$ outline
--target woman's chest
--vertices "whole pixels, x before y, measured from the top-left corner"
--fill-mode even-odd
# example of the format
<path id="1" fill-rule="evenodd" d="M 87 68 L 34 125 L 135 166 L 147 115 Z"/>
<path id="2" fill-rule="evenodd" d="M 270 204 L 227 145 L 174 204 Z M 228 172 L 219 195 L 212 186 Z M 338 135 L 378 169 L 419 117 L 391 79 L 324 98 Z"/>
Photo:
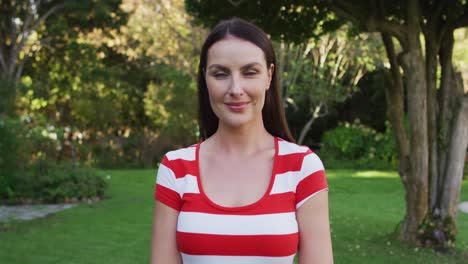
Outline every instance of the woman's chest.
<path id="1" fill-rule="evenodd" d="M 241 160 L 219 159 L 208 159 L 204 162 L 200 162 L 200 177 L 202 190 L 210 200 L 217 204 L 227 207 L 236 207 L 243 206 L 254 203 L 262 198 L 270 187 L 273 175 L 273 158 L 257 157 Z"/>
<path id="2" fill-rule="evenodd" d="M 218 210 L 212 207 L 203 209 L 199 207 L 202 212 L 188 211 L 184 211 L 184 206 L 179 215 L 177 227 L 177 241 L 180 252 L 187 255 L 208 256 L 265 256 L 268 262 L 254 262 L 257 263 L 276 263 L 271 261 L 272 258 L 284 259 L 287 260 L 293 257 L 297 250 L 299 241 L 299 235 L 294 206 L 287 206 L 293 211 L 283 212 L 284 208 L 280 209 L 276 208 L 264 208 L 263 203 L 270 203 L 274 207 L 273 201 L 266 200 L 256 206 L 245 210 L 232 211 Z M 198 203 L 196 202 L 192 203 L 188 202 L 186 208 L 190 209 L 191 205 Z M 279 263 L 291 263 L 291 260 Z M 293 204 L 292 202 L 284 201 L 286 203 Z M 256 212 L 260 214 L 250 214 Z"/>

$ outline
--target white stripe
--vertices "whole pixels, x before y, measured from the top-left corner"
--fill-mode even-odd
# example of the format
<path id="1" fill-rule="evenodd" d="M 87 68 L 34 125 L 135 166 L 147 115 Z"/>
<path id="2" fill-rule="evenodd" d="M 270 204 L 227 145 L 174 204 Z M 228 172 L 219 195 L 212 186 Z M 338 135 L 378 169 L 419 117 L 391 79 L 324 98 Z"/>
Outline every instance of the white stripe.
<path id="1" fill-rule="evenodd" d="M 196 152 L 196 147 L 187 147 L 189 148 L 184 148 L 168 152 L 166 155 L 166 156 L 169 160 L 182 159 L 189 161 L 191 161 L 195 160 Z"/>
<path id="2" fill-rule="evenodd" d="M 306 177 L 317 171 L 324 170 L 324 166 L 319 158 L 315 153 L 312 153 L 304 157 L 301 168 L 301 177 L 299 181 L 301 181 Z"/>
<path id="3" fill-rule="evenodd" d="M 161 163 L 158 172 L 157 179 L 157 183 L 178 193 L 182 197 L 184 193 L 199 193 L 198 182 L 196 176 L 188 174 L 183 177 L 176 179 L 174 172 L 166 166 Z"/>
<path id="4" fill-rule="evenodd" d="M 301 181 L 308 176 L 309 176 L 315 172 L 322 170 L 324 170 L 323 164 L 319 158 L 314 152 L 304 157 L 302 165 L 300 171 L 289 171 L 275 176 L 275 180 L 270 194 L 275 194 L 291 192 L 295 192 L 298 184 Z"/>
<path id="5" fill-rule="evenodd" d="M 183 177 L 176 180 L 177 189 L 181 192 L 178 193 L 182 195 L 185 193 L 200 193 L 199 191 L 197 177 L 189 174 L 188 174 Z"/>
<path id="6" fill-rule="evenodd" d="M 176 186 L 176 178 L 174 172 L 169 168 L 161 163 L 159 167 L 156 180 L 157 184 L 159 184 L 163 186 L 172 190 L 177 191 Z"/>
<path id="7" fill-rule="evenodd" d="M 295 191 L 299 177 L 298 175 L 299 171 L 291 171 L 284 173 L 280 174 L 276 174 L 272 189 L 270 193 L 271 194 L 275 194 L 291 192 L 295 192 Z"/>
<path id="8" fill-rule="evenodd" d="M 293 264 L 294 259 L 295 255 L 288 256 L 282 257 L 274 257 L 252 256 L 206 256 L 192 255 L 181 253 L 183 260 L 183 264 L 221 264 L 219 263 L 226 264 Z"/>
<path id="9" fill-rule="evenodd" d="M 278 141 L 278 146 L 279 150 L 278 151 L 278 155 L 285 155 L 297 153 L 304 153 L 308 151 L 309 149 L 308 147 L 304 146 L 300 146 L 296 144 L 286 141 L 280 141 L 282 140 Z"/>
<path id="10" fill-rule="evenodd" d="M 179 215 L 178 220 L 177 231 L 190 233 L 207 234 L 232 235 L 276 235 L 297 233 L 298 229 L 295 214 L 295 212 L 273 214 L 255 215 L 223 215 L 192 212 L 186 212 L 182 211 Z"/>
<path id="11" fill-rule="evenodd" d="M 303 205 L 304 203 L 317 194 L 323 191 L 328 191 L 328 188 L 327 188 L 320 190 L 310 195 L 304 199 L 300 202 L 296 204 L 296 209 L 297 209 Z"/>

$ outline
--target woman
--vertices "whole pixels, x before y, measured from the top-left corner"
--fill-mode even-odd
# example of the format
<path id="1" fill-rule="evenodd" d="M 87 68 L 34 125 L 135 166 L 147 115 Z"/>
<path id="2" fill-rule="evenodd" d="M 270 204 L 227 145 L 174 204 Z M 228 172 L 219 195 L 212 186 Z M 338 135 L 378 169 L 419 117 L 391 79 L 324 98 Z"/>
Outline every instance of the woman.
<path id="1" fill-rule="evenodd" d="M 309 148 L 294 144 L 285 120 L 277 78 L 275 54 L 271 42 L 263 31 L 254 25 L 243 20 L 235 18 L 219 23 L 207 38 L 201 52 L 198 79 L 200 130 L 202 142 L 192 146 L 167 153 L 159 166 L 155 195 L 156 201 L 154 215 L 151 263 L 204 263 L 240 264 L 245 263 L 292 263 L 297 250 L 299 249 L 299 263 L 333 263 L 328 211 L 328 188 L 321 160 Z"/>

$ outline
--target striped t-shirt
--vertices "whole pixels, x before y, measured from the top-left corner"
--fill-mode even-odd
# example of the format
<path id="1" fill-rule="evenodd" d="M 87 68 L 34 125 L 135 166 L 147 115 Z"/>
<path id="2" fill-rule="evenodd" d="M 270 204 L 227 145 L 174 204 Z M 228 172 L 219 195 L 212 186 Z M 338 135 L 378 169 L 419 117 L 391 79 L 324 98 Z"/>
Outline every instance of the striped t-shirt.
<path id="1" fill-rule="evenodd" d="M 273 264 L 291 264 L 298 249 L 299 238 L 298 227 L 296 219 L 296 210 L 311 197 L 321 191 L 328 189 L 323 166 L 318 156 L 307 147 L 294 144 L 279 138 L 275 138 L 275 152 L 272 175 L 268 189 L 264 196 L 254 204 L 238 207 L 223 207 L 212 202 L 205 194 L 201 185 L 198 161 L 199 143 L 190 147 L 168 152 L 159 166 L 154 197 L 161 202 L 179 211 L 176 236 L 178 247 L 184 263 L 189 264 L 245 264 L 250 263 L 260 264 L 264 263 Z"/>

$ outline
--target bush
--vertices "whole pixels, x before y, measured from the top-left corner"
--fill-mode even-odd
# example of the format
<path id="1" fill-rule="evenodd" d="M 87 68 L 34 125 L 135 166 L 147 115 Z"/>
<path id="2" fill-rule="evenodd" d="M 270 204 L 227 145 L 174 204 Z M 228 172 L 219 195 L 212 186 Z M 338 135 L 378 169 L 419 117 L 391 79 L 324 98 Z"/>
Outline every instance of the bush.
<path id="1" fill-rule="evenodd" d="M 40 116 L 33 119 L 27 118 L 0 116 L 0 200 L 9 203 L 20 203 L 28 201 L 51 202 L 63 202 L 73 198 L 75 200 L 102 197 L 107 186 L 106 181 L 101 178 L 91 169 L 77 167 L 68 162 L 56 163 L 58 159 L 65 160 L 63 154 L 64 130 L 56 127 Z"/>
<path id="2" fill-rule="evenodd" d="M 28 201 L 52 203 L 83 200 L 91 198 L 102 197 L 108 185 L 106 181 L 93 170 L 88 168 L 78 168 L 68 163 L 56 164 L 51 161 L 40 159 L 27 170 L 18 171 L 13 174 L 11 187 L 9 191 L 0 194 L 3 199 L 7 203 L 23 203 Z"/>
<path id="3" fill-rule="evenodd" d="M 20 156 L 24 153 L 21 150 L 23 141 L 21 140 L 20 135 L 22 135 L 21 122 L 17 119 L 5 116 L 1 116 L 0 119 L 0 193 L 5 193 L 11 191 L 12 181 L 12 176 L 18 168 L 18 166 L 23 164 L 24 158 Z"/>
<path id="4" fill-rule="evenodd" d="M 321 158 L 326 161 L 329 166 L 335 164 L 345 165 L 347 167 L 363 167 L 379 169 L 386 168 L 395 167 L 398 162 L 397 152 L 395 142 L 389 122 L 386 123 L 386 133 L 379 133 L 372 129 L 361 124 L 358 119 L 351 123 L 344 123 L 335 128 L 324 133 L 323 140 L 323 148 L 320 152 Z M 341 161 L 349 161 L 344 163 Z"/>

